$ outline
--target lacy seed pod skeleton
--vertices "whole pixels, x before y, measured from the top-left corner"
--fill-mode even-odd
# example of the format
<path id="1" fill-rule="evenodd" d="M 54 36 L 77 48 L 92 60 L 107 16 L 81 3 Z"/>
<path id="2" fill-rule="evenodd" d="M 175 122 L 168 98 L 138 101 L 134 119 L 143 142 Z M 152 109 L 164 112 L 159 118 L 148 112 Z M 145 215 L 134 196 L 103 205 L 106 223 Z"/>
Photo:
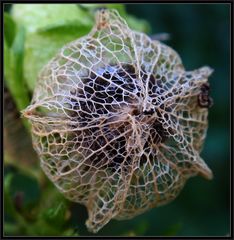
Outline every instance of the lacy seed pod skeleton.
<path id="1" fill-rule="evenodd" d="M 96 232 L 112 219 L 128 219 L 140 214 L 151 208 L 168 203 L 178 195 L 188 178 L 199 174 L 209 179 L 213 178 L 212 173 L 200 156 L 207 129 L 207 120 L 209 101 L 207 79 L 213 71 L 207 66 L 194 71 L 186 72 L 177 53 L 169 47 L 158 41 L 152 40 L 143 33 L 132 31 L 115 10 L 99 10 L 96 16 L 96 24 L 88 35 L 64 46 L 52 60 L 44 67 L 39 76 L 31 104 L 23 113 L 32 123 L 32 134 L 34 147 L 40 158 L 42 168 L 48 177 L 65 196 L 72 201 L 84 204 L 88 210 L 89 218 L 86 223 L 89 230 Z"/>

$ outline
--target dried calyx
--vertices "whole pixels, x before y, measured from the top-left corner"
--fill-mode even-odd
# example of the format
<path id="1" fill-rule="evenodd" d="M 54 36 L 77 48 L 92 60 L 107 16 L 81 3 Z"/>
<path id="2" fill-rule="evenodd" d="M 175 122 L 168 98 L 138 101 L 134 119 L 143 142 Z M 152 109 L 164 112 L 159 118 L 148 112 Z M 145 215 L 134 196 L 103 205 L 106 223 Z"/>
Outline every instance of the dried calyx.
<path id="1" fill-rule="evenodd" d="M 68 199 L 85 205 L 88 209 L 89 217 L 87 224 L 90 231 L 96 232 L 112 219 L 126 219 L 131 218 L 153 207 L 168 203 L 176 197 L 189 177 L 199 174 L 209 179 L 212 177 L 212 173 L 200 156 L 207 129 L 207 115 L 211 100 L 208 94 L 208 84 L 207 80 L 212 71 L 209 67 L 204 67 L 194 71 L 186 72 L 178 55 L 175 51 L 158 41 L 154 41 L 142 33 L 132 31 L 115 10 L 100 10 L 96 17 L 96 24 L 88 35 L 65 46 L 59 52 L 43 69 L 40 74 L 31 104 L 23 113 L 32 123 L 32 134 L 34 147 L 41 159 L 41 166 L 49 178 Z"/>

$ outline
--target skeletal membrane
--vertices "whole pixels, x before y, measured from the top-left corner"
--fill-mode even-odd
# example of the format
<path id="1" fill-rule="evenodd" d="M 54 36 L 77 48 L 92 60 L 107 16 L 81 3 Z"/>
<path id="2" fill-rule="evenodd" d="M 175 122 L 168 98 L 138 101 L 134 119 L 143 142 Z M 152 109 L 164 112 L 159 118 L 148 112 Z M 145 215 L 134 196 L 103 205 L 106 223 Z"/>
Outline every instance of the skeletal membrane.
<path id="1" fill-rule="evenodd" d="M 95 233 L 112 219 L 129 219 L 150 209 L 170 202 L 178 195 L 188 178 L 196 175 L 200 175 L 208 179 L 212 179 L 212 173 L 200 155 L 206 135 L 208 109 L 210 100 L 208 93 L 208 78 L 213 71 L 208 67 L 203 67 L 197 70 L 186 72 L 178 55 L 174 50 L 160 42 L 149 38 L 145 34 L 131 30 L 126 23 L 115 10 L 98 10 L 96 17 L 96 23 L 89 34 L 64 46 L 52 60 L 44 67 L 39 76 L 31 104 L 23 111 L 23 115 L 31 121 L 33 144 L 40 159 L 42 169 L 59 190 L 70 200 L 85 205 L 88 211 L 89 217 L 86 223 L 89 230 Z"/>

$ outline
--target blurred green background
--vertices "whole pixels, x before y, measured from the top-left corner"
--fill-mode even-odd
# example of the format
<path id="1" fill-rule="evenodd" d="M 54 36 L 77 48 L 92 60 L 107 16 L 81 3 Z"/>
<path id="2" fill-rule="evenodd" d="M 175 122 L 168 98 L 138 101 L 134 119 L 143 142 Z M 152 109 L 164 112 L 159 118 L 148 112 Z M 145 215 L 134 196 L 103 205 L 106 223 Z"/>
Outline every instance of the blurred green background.
<path id="1" fill-rule="evenodd" d="M 230 5 L 226 4 L 130 4 L 124 5 L 114 4 L 105 6 L 115 8 L 125 17 L 132 28 L 153 35 L 159 33 L 169 33 L 171 38 L 164 43 L 175 49 L 180 55 L 187 70 L 193 70 L 205 65 L 212 67 L 214 72 L 210 79 L 212 96 L 215 103 L 209 113 L 209 129 L 202 156 L 213 172 L 215 178 L 210 181 L 197 177 L 190 179 L 177 199 L 168 205 L 150 210 L 146 213 L 127 221 L 119 221 L 113 220 L 95 235 L 136 236 L 140 235 L 151 236 L 226 236 L 230 234 L 230 121 Z M 98 5 L 93 4 L 49 6 L 41 5 L 17 4 L 17 6 L 5 5 L 4 26 L 4 190 L 4 229 L 5 235 L 46 236 L 52 235 L 63 236 L 91 235 L 84 226 L 88 214 L 83 206 L 69 202 L 58 192 L 41 171 L 38 158 L 32 148 L 28 124 L 21 119 L 19 111 L 26 107 L 30 100 L 38 71 L 64 44 L 85 34 L 89 31 L 93 23 L 93 12 Z"/>

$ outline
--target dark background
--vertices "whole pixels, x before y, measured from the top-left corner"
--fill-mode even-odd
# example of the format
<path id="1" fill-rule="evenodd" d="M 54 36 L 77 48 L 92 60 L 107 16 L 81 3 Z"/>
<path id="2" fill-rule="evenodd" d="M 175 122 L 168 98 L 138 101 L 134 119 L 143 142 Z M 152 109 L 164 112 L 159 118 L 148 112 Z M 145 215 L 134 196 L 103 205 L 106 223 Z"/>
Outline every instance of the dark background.
<path id="1" fill-rule="evenodd" d="M 175 235 L 180 236 L 225 236 L 230 234 L 230 120 L 230 30 L 230 5 L 226 4 L 126 4 L 127 13 L 148 21 L 151 26 L 151 34 L 166 32 L 170 34 L 170 39 L 165 43 L 177 51 L 182 60 L 186 70 L 193 70 L 205 65 L 207 65 L 215 70 L 209 80 L 211 85 L 211 95 L 214 101 L 214 105 L 209 112 L 209 128 L 204 148 L 201 155 L 213 172 L 214 176 L 213 180 L 208 181 L 200 177 L 196 177 L 189 180 L 178 198 L 171 203 L 165 206 L 152 209 L 146 213 L 127 221 L 119 221 L 113 220 L 95 235 L 120 235 L 124 234 L 130 236 L 138 235 L 159 236 Z M 87 217 L 86 209 L 82 206 L 77 204 L 71 204 L 71 219 L 68 223 L 69 227 L 78 228 L 79 235 L 91 235 L 86 229 L 84 224 Z M 6 166 L 5 173 L 13 170 L 8 166 Z"/>

